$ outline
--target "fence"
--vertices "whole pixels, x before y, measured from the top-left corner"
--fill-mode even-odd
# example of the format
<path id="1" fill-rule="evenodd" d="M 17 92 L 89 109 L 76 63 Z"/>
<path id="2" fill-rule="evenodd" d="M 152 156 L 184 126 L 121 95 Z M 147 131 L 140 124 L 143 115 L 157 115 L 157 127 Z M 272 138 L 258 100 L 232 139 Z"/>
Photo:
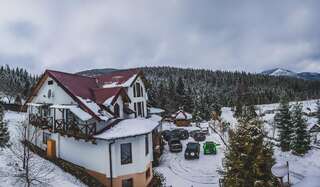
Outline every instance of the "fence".
<path id="1" fill-rule="evenodd" d="M 17 104 L 11 104 L 0 102 L 0 105 L 4 107 L 5 110 L 8 110 L 18 112 L 26 112 L 26 110 L 27 110 L 25 106 Z"/>

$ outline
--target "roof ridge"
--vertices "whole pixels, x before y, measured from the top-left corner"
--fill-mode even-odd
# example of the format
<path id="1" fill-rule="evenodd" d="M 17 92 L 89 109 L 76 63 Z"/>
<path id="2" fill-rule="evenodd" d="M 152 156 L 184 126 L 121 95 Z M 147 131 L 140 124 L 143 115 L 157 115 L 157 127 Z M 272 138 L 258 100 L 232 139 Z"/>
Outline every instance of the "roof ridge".
<path id="1" fill-rule="evenodd" d="M 68 75 L 80 77 L 92 79 L 96 80 L 96 78 L 94 77 L 87 76 L 74 73 L 71 73 L 60 71 L 48 69 L 47 69 L 44 71 L 51 72 L 60 73 Z"/>

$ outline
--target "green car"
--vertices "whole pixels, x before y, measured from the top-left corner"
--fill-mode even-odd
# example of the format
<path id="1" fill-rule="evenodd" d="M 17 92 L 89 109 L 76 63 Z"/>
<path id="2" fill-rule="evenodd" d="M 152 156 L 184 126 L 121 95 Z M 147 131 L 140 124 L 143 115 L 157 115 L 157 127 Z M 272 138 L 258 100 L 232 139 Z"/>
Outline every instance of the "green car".
<path id="1" fill-rule="evenodd" d="M 217 146 L 221 145 L 219 144 L 217 144 L 212 141 L 208 141 L 203 144 L 204 153 L 205 155 L 210 154 L 217 154 Z"/>

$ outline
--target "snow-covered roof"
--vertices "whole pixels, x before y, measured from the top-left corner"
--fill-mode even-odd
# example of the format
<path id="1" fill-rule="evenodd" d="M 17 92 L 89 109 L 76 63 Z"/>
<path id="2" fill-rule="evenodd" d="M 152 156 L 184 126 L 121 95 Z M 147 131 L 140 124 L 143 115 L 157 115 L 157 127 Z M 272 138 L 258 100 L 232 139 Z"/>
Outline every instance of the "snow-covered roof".
<path id="1" fill-rule="evenodd" d="M 33 106 L 38 107 L 45 105 L 44 104 L 38 103 L 28 103 L 25 105 L 29 106 Z"/>
<path id="2" fill-rule="evenodd" d="M 192 119 L 192 115 L 182 110 L 180 110 L 176 112 L 175 117 L 177 119 L 187 119 L 188 120 Z"/>
<path id="3" fill-rule="evenodd" d="M 107 121 L 113 117 L 112 115 L 105 111 L 102 111 L 99 105 L 93 101 L 89 99 L 84 99 L 78 96 L 77 98 L 88 108 L 97 116 L 102 120 Z"/>
<path id="4" fill-rule="evenodd" d="M 86 112 L 82 110 L 79 106 L 75 105 L 53 105 L 49 107 L 51 108 L 64 109 L 68 109 L 79 118 L 83 121 L 86 121 L 92 118 L 92 116 Z"/>
<path id="5" fill-rule="evenodd" d="M 132 119 L 127 119 L 120 122 L 116 125 L 100 134 L 95 136 L 95 138 L 108 140 L 115 139 L 137 136 L 147 134 L 153 131 L 159 125 L 161 125 L 156 120 L 141 118 L 136 118 Z"/>
<path id="6" fill-rule="evenodd" d="M 150 107 L 149 110 L 150 113 L 153 114 L 159 114 L 165 112 L 164 110 L 160 108 Z"/>
<path id="7" fill-rule="evenodd" d="M 117 82 L 119 81 L 109 82 L 111 83 L 105 82 L 102 87 L 105 88 L 123 87 L 130 87 L 130 86 L 135 79 L 138 74 L 133 74 L 135 75 L 132 75 L 129 79 L 122 83 L 120 82 L 122 81 Z"/>

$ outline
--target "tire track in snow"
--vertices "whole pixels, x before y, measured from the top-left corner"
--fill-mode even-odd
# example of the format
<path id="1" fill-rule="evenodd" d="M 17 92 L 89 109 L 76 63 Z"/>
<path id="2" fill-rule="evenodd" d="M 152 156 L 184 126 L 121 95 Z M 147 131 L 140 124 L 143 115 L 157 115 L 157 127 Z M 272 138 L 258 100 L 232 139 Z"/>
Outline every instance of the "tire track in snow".
<path id="1" fill-rule="evenodd" d="M 186 167 L 184 167 L 184 166 L 180 159 L 176 156 L 174 157 L 172 157 L 170 161 L 169 168 L 174 174 L 190 182 L 196 183 L 199 184 L 217 184 L 216 180 L 216 176 L 212 175 L 204 174 L 202 171 L 198 170 L 195 171 L 194 168 Z"/>

